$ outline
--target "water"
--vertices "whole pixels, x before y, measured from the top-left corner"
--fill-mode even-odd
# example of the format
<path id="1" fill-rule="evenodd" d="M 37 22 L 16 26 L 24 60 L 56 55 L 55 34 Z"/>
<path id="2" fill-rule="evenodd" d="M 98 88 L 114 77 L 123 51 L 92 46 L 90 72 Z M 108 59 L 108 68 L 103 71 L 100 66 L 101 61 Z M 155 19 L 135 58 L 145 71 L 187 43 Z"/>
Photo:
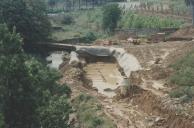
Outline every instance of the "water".
<path id="1" fill-rule="evenodd" d="M 97 88 L 99 93 L 106 95 L 104 96 L 112 97 L 116 95 L 116 94 L 113 90 L 114 90 L 119 87 L 121 82 L 123 79 L 123 78 L 118 69 L 116 64 L 114 63 L 96 62 L 98 63 L 91 63 L 87 65 L 84 69 L 86 72 L 86 77 L 91 80 L 92 80 L 93 86 L 93 87 Z M 105 91 L 105 89 L 108 89 L 109 91 Z M 111 89 L 112 91 L 110 91 Z"/>
<path id="2" fill-rule="evenodd" d="M 60 51 L 61 52 L 54 52 L 49 55 L 46 59 L 47 61 L 52 62 L 47 65 L 47 66 L 53 69 L 59 69 L 59 67 L 63 62 L 63 58 L 64 52 Z"/>

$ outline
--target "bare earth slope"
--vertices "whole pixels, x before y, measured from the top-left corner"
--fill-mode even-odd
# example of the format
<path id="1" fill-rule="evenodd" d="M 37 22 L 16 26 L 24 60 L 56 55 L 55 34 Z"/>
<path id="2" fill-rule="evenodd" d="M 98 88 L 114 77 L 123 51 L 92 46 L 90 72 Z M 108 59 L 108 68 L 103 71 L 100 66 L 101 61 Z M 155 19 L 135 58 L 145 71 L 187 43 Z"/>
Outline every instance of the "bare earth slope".
<path id="1" fill-rule="evenodd" d="M 167 67 L 178 59 L 183 56 L 194 48 L 194 42 L 178 42 L 163 42 L 155 44 L 147 45 L 131 46 L 125 46 L 125 48 L 129 53 L 134 55 L 139 61 L 143 69 L 140 71 L 133 72 L 130 77 L 131 82 L 134 86 L 131 89 L 128 96 L 121 100 L 119 97 L 114 98 L 110 98 L 98 93 L 85 83 L 87 83 L 83 76 L 83 71 L 77 67 L 73 67 L 67 63 L 61 64 L 61 70 L 63 77 L 60 82 L 62 83 L 66 82 L 71 87 L 72 91 L 72 100 L 81 93 L 85 93 L 95 97 L 97 97 L 99 103 L 101 103 L 105 114 L 115 123 L 118 128 L 194 128 L 194 117 L 188 111 L 184 111 L 185 107 L 188 110 L 193 110 L 194 105 L 190 104 L 189 109 L 174 99 L 169 98 L 168 93 L 171 89 L 167 83 L 167 79 L 172 70 Z"/>

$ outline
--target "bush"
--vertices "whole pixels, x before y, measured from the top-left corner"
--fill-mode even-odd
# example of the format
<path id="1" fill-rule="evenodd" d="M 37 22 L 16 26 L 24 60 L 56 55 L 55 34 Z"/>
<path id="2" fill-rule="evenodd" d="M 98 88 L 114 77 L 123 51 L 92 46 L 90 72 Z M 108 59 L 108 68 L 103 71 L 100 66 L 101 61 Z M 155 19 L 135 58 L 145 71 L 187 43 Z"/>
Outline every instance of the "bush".
<path id="1" fill-rule="evenodd" d="M 96 40 L 97 38 L 93 32 L 88 32 L 87 34 L 86 32 L 85 40 L 88 44 L 89 43 Z"/>
<path id="2" fill-rule="evenodd" d="M 70 24 L 74 23 L 74 20 L 72 16 L 66 15 L 63 17 L 62 23 L 66 25 L 70 25 Z"/>

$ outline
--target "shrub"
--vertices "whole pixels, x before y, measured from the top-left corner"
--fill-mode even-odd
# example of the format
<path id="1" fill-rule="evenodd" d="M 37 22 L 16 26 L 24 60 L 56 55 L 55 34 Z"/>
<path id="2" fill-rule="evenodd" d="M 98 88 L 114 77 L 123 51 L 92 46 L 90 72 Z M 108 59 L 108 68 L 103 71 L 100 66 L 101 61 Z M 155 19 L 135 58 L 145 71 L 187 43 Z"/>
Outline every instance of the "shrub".
<path id="1" fill-rule="evenodd" d="M 85 41 L 88 43 L 96 40 L 97 38 L 93 32 L 88 32 L 87 34 L 86 32 Z"/>
<path id="2" fill-rule="evenodd" d="M 70 24 L 74 23 L 74 20 L 72 16 L 66 15 L 63 17 L 62 23 L 66 25 L 70 25 Z"/>

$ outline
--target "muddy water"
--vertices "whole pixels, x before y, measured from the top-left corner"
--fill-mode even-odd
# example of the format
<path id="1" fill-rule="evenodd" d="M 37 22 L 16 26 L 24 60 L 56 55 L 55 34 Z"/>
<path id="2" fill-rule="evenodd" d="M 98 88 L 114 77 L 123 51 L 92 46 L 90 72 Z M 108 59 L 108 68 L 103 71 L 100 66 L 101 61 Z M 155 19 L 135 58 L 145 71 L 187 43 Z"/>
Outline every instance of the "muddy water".
<path id="1" fill-rule="evenodd" d="M 116 93 L 112 90 L 114 90 L 118 87 L 121 82 L 123 78 L 120 73 L 118 69 L 116 64 L 115 63 L 97 62 L 95 63 L 91 63 L 87 65 L 84 69 L 86 72 L 86 77 L 91 80 L 92 80 L 93 86 L 93 87 L 97 88 L 99 93 L 106 95 L 104 96 L 112 97 L 116 95 Z"/>
<path id="2" fill-rule="evenodd" d="M 46 60 L 50 62 L 48 65 L 48 67 L 55 69 L 59 69 L 60 64 L 64 63 L 63 62 L 63 58 L 64 52 L 60 51 L 58 52 L 54 52 L 49 55 L 46 59 Z"/>

